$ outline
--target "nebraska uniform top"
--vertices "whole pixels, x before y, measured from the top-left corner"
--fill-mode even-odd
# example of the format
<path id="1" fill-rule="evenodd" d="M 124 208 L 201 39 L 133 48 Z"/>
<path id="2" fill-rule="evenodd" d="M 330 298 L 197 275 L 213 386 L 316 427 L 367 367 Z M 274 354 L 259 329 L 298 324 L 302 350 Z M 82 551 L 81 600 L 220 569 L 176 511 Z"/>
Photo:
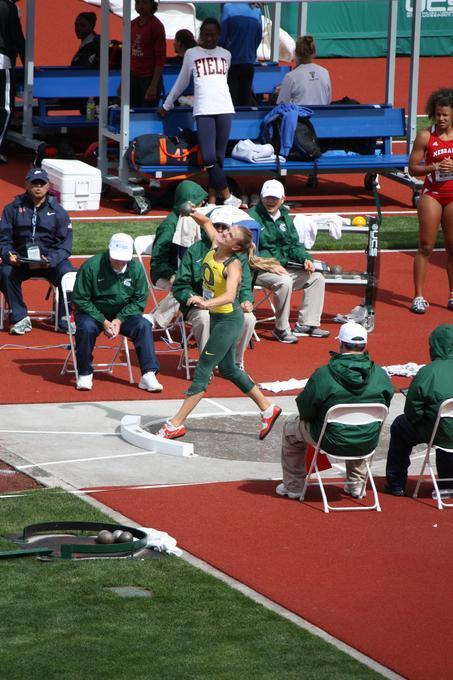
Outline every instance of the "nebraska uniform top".
<path id="1" fill-rule="evenodd" d="M 440 163 L 444 158 L 453 157 L 453 140 L 445 141 L 440 139 L 433 125 L 430 131 L 430 136 L 425 155 L 425 165 L 430 165 L 434 163 Z M 444 173 L 437 171 L 427 175 L 424 182 L 424 191 L 428 191 L 434 193 L 453 196 L 453 173 Z"/>
<path id="2" fill-rule="evenodd" d="M 188 86 L 192 76 L 194 84 L 194 102 L 193 115 L 210 115 L 230 113 L 235 113 L 227 82 L 227 75 L 231 60 L 231 53 L 220 46 L 213 49 L 208 49 L 198 46 L 186 51 L 180 73 L 172 89 L 164 102 L 163 107 L 167 111 L 173 108 L 175 100 L 181 95 Z"/>

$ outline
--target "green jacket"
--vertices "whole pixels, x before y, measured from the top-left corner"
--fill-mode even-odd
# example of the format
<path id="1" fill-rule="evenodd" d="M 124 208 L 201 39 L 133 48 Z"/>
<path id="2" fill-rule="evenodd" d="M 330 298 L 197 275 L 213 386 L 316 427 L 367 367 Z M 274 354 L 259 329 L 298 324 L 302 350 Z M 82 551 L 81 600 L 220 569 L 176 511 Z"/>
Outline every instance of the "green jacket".
<path id="1" fill-rule="evenodd" d="M 188 310 L 186 305 L 188 298 L 194 295 L 202 295 L 202 264 L 205 257 L 211 247 L 211 243 L 207 236 L 203 231 L 202 236 L 202 240 L 197 242 L 188 248 L 181 261 L 172 289 L 172 293 L 181 305 L 181 310 L 185 316 Z M 240 254 L 237 256 L 240 261 L 242 266 L 242 276 L 238 299 L 239 304 L 245 301 L 254 302 L 252 291 L 251 278 L 251 274 L 246 255 Z"/>
<path id="2" fill-rule="evenodd" d="M 444 324 L 437 327 L 431 334 L 429 338 L 429 345 L 431 362 L 419 370 L 411 384 L 407 396 L 404 412 L 407 418 L 418 434 L 421 442 L 429 442 L 440 404 L 445 400 L 453 397 L 453 324 Z M 435 444 L 449 448 L 453 448 L 453 419 L 441 419 Z"/>
<path id="3" fill-rule="evenodd" d="M 108 251 L 94 256 L 87 260 L 78 271 L 72 298 L 73 303 L 77 309 L 88 314 L 101 324 L 107 319 L 111 321 L 116 318 L 122 321 L 134 315 L 143 314 L 148 298 L 148 286 L 145 274 L 141 265 L 137 260 L 131 260 L 127 265 L 125 272 L 119 275 L 114 272 L 111 266 Z"/>
<path id="4" fill-rule="evenodd" d="M 176 188 L 173 211 L 160 224 L 157 229 L 151 255 L 151 277 L 154 284 L 159 278 L 170 279 L 176 272 L 178 268 L 178 245 L 172 242 L 179 217 L 180 206 L 187 201 L 191 201 L 194 205 L 198 205 L 207 198 L 207 194 L 205 190 L 197 184 L 189 180 L 183 180 Z"/>
<path id="5" fill-rule="evenodd" d="M 266 257 L 273 257 L 279 260 L 280 264 L 285 267 L 289 261 L 296 262 L 302 264 L 307 260 L 313 260 L 312 256 L 307 252 L 303 244 L 299 243 L 299 237 L 297 231 L 286 207 L 282 205 L 280 208 L 281 216 L 274 222 L 268 212 L 260 201 L 255 207 L 249 210 L 250 217 L 260 224 L 261 228 L 259 243 L 259 256 Z"/>
<path id="6" fill-rule="evenodd" d="M 326 413 L 330 407 L 342 403 L 382 403 L 389 406 L 394 389 L 385 371 L 371 360 L 367 352 L 360 354 L 339 354 L 332 351 L 329 364 L 316 370 L 310 378 L 304 390 L 298 396 L 296 401 L 301 419 L 309 423 L 309 430 L 315 442 L 318 440 Z M 357 429 L 347 425 L 331 424 L 327 429 L 322 442 L 322 448 L 328 452 L 354 456 L 370 453 L 377 445 L 379 425 L 374 423 Z"/>

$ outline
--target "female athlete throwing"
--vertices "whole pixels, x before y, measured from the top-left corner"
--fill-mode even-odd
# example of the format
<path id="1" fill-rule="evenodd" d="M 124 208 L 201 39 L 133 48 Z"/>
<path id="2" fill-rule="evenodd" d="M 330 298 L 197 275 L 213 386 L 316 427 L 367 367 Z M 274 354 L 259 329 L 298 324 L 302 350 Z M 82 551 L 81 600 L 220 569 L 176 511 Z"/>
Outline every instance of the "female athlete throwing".
<path id="1" fill-rule="evenodd" d="M 447 306 L 453 312 L 453 89 L 444 88 L 431 94 L 428 100 L 426 110 L 429 117 L 434 123 L 431 128 L 421 131 L 415 139 L 409 162 L 409 173 L 416 177 L 425 176 L 423 191 L 418 203 L 419 235 L 419 246 L 415 257 L 413 271 L 415 294 L 411 307 L 411 311 L 418 314 L 424 314 L 429 304 L 422 293 L 431 253 L 435 244 L 439 223 L 442 228 L 447 256 L 447 270 L 450 291 Z"/>
<path id="2" fill-rule="evenodd" d="M 193 305 L 210 311 L 210 337 L 201 354 L 195 372 L 193 382 L 187 392 L 187 396 L 177 414 L 158 431 L 157 436 L 169 439 L 181 437 L 185 434 L 184 421 L 203 397 L 216 365 L 221 376 L 233 382 L 239 389 L 253 400 L 260 410 L 262 423 L 259 438 L 264 439 L 270 431 L 281 412 L 281 408 L 268 401 L 246 373 L 235 364 L 235 352 L 236 342 L 243 326 L 243 312 L 236 299 L 242 274 L 242 267 L 236 253 L 244 252 L 248 253 L 253 266 L 260 266 L 261 258 L 253 258 L 252 233 L 247 228 L 234 226 L 218 234 L 208 217 L 194 211 L 191 216 L 204 228 L 212 243 L 213 247 L 206 255 L 203 262 L 203 297 L 195 295 L 188 299 L 188 305 Z M 273 261 L 269 260 L 267 264 L 272 267 Z"/>

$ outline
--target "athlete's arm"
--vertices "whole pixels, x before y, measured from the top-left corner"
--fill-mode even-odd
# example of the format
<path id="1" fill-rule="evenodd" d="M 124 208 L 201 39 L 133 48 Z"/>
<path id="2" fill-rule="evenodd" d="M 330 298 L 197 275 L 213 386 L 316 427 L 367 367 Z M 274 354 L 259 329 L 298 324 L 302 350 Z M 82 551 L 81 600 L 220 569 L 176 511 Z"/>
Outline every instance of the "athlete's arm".
<path id="1" fill-rule="evenodd" d="M 190 215 L 205 231 L 207 235 L 211 241 L 211 243 L 215 244 L 218 234 L 211 221 L 207 216 L 194 210 Z"/>
<path id="2" fill-rule="evenodd" d="M 240 284 L 242 273 L 242 268 L 239 260 L 235 259 L 225 268 L 226 284 L 226 291 L 221 295 L 205 301 L 204 309 L 208 309 L 229 303 L 233 303 L 236 298 L 238 288 Z"/>
<path id="3" fill-rule="evenodd" d="M 425 165 L 425 156 L 430 136 L 429 130 L 423 130 L 417 134 L 413 146 L 409 160 L 409 172 L 411 175 L 416 177 L 421 176 L 425 176 L 438 170 L 438 164 L 433 163 L 429 165 Z"/>

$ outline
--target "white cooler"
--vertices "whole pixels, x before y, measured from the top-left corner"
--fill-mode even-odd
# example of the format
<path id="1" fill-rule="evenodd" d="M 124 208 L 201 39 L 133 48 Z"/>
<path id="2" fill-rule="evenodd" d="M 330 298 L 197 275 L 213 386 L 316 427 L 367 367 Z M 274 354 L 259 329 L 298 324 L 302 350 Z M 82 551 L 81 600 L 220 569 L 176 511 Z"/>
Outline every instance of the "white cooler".
<path id="1" fill-rule="evenodd" d="M 100 205 L 100 197 L 102 185 L 102 177 L 99 169 L 77 160 L 44 159 L 41 166 L 48 173 L 50 184 L 50 194 L 55 195 L 62 207 L 69 211 L 98 210 Z"/>

